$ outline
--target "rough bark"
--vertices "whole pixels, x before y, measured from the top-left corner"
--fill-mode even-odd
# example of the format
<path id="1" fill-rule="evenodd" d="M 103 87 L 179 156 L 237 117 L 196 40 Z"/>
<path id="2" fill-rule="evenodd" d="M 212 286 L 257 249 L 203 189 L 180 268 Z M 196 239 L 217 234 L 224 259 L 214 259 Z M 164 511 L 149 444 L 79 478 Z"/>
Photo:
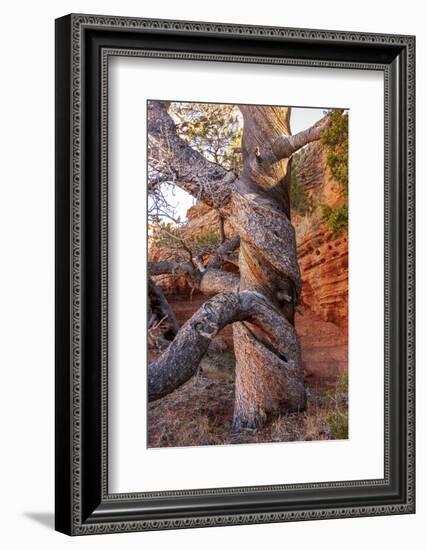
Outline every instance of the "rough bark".
<path id="1" fill-rule="evenodd" d="M 330 117 L 326 115 L 314 125 L 294 135 L 283 135 L 274 140 L 264 153 L 259 152 L 258 161 L 262 163 L 273 163 L 286 158 L 289 158 L 296 152 L 307 144 L 320 139 L 322 131 L 326 128 L 329 123 Z"/>
<path id="2" fill-rule="evenodd" d="M 233 291 L 238 288 L 240 279 L 239 275 L 230 272 L 226 272 L 213 268 L 204 269 L 199 271 L 193 268 L 188 269 L 191 264 L 167 260 L 148 264 L 148 268 L 150 275 L 155 275 L 168 274 L 176 276 L 185 276 L 191 287 L 208 295 L 220 293 L 226 290 Z"/>
<path id="3" fill-rule="evenodd" d="M 164 102 L 154 101 L 148 101 L 148 115 L 149 153 L 152 161 L 162 176 L 168 176 L 179 186 L 198 199 L 215 208 L 224 206 L 229 200 L 232 193 L 235 176 L 232 172 L 228 172 L 216 163 L 210 162 L 201 154 L 190 147 L 177 134 L 175 123 L 167 112 L 168 104 Z"/>
<path id="4" fill-rule="evenodd" d="M 148 397 L 150 401 L 163 397 L 187 381 L 195 372 L 203 356 L 206 352 L 212 340 L 223 327 L 241 317 L 239 298 L 237 293 L 225 292 L 215 296 L 208 301 L 184 324 L 176 337 L 159 359 L 148 365 Z"/>
<path id="5" fill-rule="evenodd" d="M 290 110 L 286 108 L 242 106 L 241 110 L 244 118 L 243 151 L 244 168 L 231 200 L 231 222 L 241 239 L 239 260 L 240 270 L 240 291 L 248 290 L 258 292 L 274 305 L 279 313 L 279 323 L 285 343 L 293 342 L 298 349 L 297 336 L 294 327 L 294 312 L 300 292 L 301 280 L 296 254 L 295 233 L 290 221 L 289 180 L 290 160 L 286 158 L 271 163 L 258 161 L 263 151 L 267 151 L 275 141 L 290 135 Z M 234 325 L 234 345 L 236 357 L 236 388 L 233 426 L 234 430 L 256 428 L 262 425 L 270 412 L 299 410 L 304 408 L 305 398 L 303 384 L 298 383 L 304 376 L 299 353 L 293 355 L 294 388 L 290 389 L 287 370 L 283 368 L 284 360 L 282 351 L 277 343 L 265 341 L 263 325 L 248 320 Z"/>
<path id="6" fill-rule="evenodd" d="M 221 263 L 221 254 L 217 255 L 199 279 L 199 288 L 204 292 L 219 292 L 224 289 L 234 291 L 218 294 L 209 301 L 183 326 L 165 354 L 149 367 L 150 398 L 157 398 L 171 391 L 193 374 L 212 337 L 226 324 L 233 323 L 236 364 L 236 382 L 233 430 L 254 429 L 262 425 L 270 412 L 302 410 L 305 405 L 303 372 L 297 335 L 294 326 L 294 314 L 300 295 L 301 279 L 296 254 L 295 233 L 290 221 L 290 183 L 291 155 L 304 145 L 319 138 L 322 130 L 328 123 L 327 117 L 309 129 L 292 136 L 290 128 L 290 109 L 281 107 L 239 106 L 244 118 L 243 148 L 243 168 L 240 176 L 234 182 L 222 169 L 214 168 L 179 139 L 164 106 L 152 106 L 149 122 L 149 131 L 160 159 L 165 147 L 175 174 L 182 187 L 209 205 L 220 209 L 239 236 L 239 259 L 240 277 L 217 270 Z"/>
<path id="7" fill-rule="evenodd" d="M 234 291 L 238 289 L 240 278 L 237 274 L 216 269 L 208 269 L 203 273 L 200 281 L 199 290 L 206 294 L 216 294 L 225 290 Z"/>
<path id="8" fill-rule="evenodd" d="M 196 371 L 213 338 L 228 324 L 248 320 L 262 331 L 262 345 L 267 348 L 274 347 L 279 355 L 280 363 L 268 366 L 267 371 L 269 377 L 274 378 L 279 374 L 280 383 L 273 395 L 268 392 L 269 405 L 276 408 L 283 398 L 290 408 L 295 406 L 303 389 L 303 375 L 298 368 L 300 361 L 300 352 L 296 333 L 294 329 L 287 321 L 283 321 L 281 313 L 263 296 L 256 292 L 246 291 L 241 293 L 235 292 L 225 292 L 218 294 L 206 302 L 183 326 L 176 337 L 162 356 L 148 366 L 148 397 L 150 401 L 158 399 L 171 392 L 191 378 Z M 257 390 L 263 392 L 262 385 Z"/>
<path id="9" fill-rule="evenodd" d="M 223 243 L 217 248 L 212 259 L 206 269 L 201 261 L 200 256 L 193 258 L 188 262 L 172 260 L 165 260 L 157 262 L 148 262 L 148 270 L 150 275 L 156 275 L 167 274 L 186 277 L 191 287 L 209 295 L 218 293 L 226 290 L 233 291 L 238 289 L 240 277 L 236 274 L 222 271 L 219 269 L 223 260 L 227 259 L 228 255 L 238 248 L 240 244 L 240 239 L 237 235 Z"/>
<path id="10" fill-rule="evenodd" d="M 193 275 L 194 271 L 194 266 L 189 262 L 179 262 L 175 260 L 164 260 L 157 262 L 148 262 L 148 270 L 151 275 L 156 275 L 169 274 L 178 276 L 182 275 L 185 276 L 189 275 Z"/>

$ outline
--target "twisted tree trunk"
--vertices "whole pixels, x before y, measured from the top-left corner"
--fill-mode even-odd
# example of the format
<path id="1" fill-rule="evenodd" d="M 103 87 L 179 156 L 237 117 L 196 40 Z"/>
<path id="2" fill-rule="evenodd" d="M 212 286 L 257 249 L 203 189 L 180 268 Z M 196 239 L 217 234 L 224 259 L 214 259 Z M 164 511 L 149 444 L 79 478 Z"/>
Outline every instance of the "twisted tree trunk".
<path id="1" fill-rule="evenodd" d="M 149 102 L 148 126 L 151 157 L 161 173 L 168 173 L 178 185 L 205 203 L 219 210 L 221 217 L 226 218 L 240 238 L 221 245 L 221 250 L 205 271 L 194 274 L 191 264 L 164 262 L 151 266 L 150 272 L 154 274 L 170 268 L 179 273 L 187 272 L 199 289 L 207 294 L 225 292 L 208 301 L 181 329 L 168 349 L 148 370 L 149 399 L 156 399 L 174 390 L 194 373 L 213 336 L 227 324 L 233 323 L 234 343 L 236 358 L 236 382 L 233 430 L 254 429 L 262 425 L 270 412 L 302 410 L 305 405 L 304 379 L 298 339 L 294 326 L 294 312 L 299 299 L 301 283 L 296 253 L 295 233 L 290 221 L 290 202 L 289 195 L 291 155 L 306 144 L 319 138 L 328 121 L 327 116 L 310 128 L 292 136 L 290 129 L 290 109 L 281 107 L 239 106 L 244 118 L 243 149 L 243 170 L 238 178 L 194 151 L 178 137 L 174 124 L 167 112 L 167 103 Z M 221 255 L 239 244 L 239 276 L 219 271 Z"/>
<path id="2" fill-rule="evenodd" d="M 294 326 L 294 311 L 300 291 L 300 275 L 296 253 L 295 233 L 290 221 L 289 180 L 291 162 L 287 158 L 273 162 L 261 159 L 271 154 L 271 146 L 276 139 L 290 135 L 289 108 L 242 106 L 241 110 L 244 118 L 243 151 L 243 172 L 236 184 L 236 189 L 231 199 L 232 203 L 230 220 L 241 240 L 239 261 L 240 269 L 240 290 L 249 290 L 261 293 L 275 306 L 282 316 L 281 323 L 288 323 L 292 343 L 298 342 Z M 265 339 L 263 329 L 249 321 L 235 323 L 233 327 L 236 359 L 236 389 L 233 427 L 235 431 L 244 428 L 253 429 L 261 425 L 270 411 L 293 411 L 303 409 L 305 404 L 303 373 L 298 345 L 290 364 L 288 354 L 284 353 Z M 293 373 L 292 377 L 287 376 L 289 370 Z"/>

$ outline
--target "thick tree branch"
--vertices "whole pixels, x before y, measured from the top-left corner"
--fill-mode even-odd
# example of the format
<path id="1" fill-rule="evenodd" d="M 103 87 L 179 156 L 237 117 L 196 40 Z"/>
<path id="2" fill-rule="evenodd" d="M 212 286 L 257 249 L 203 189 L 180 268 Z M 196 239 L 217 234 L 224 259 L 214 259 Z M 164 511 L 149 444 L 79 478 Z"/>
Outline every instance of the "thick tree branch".
<path id="1" fill-rule="evenodd" d="M 199 290 L 206 294 L 216 294 L 225 291 L 235 291 L 238 289 L 240 278 L 238 274 L 209 268 L 204 272 L 202 273 L 202 277 L 199 284 Z"/>
<path id="2" fill-rule="evenodd" d="M 189 262 L 179 262 L 175 260 L 164 260 L 157 262 L 148 262 L 148 270 L 150 274 L 154 276 L 157 275 L 168 274 L 176 276 L 193 276 L 195 272 L 194 266 Z"/>
<path id="3" fill-rule="evenodd" d="M 241 237 L 240 258 L 240 270 L 241 278 L 246 280 L 244 289 L 251 286 L 256 288 L 261 280 L 263 290 L 270 289 L 270 298 L 275 290 L 281 290 L 281 285 L 286 277 L 290 279 L 294 285 L 296 297 L 300 296 L 301 284 L 300 270 L 298 266 L 294 228 L 285 214 L 271 207 L 265 202 L 258 201 L 256 196 L 253 197 L 249 194 L 234 194 L 232 204 L 233 210 L 236 214 L 232 221 L 235 229 Z M 277 281 L 274 273 L 280 273 L 280 277 Z M 278 281 L 280 286 L 276 288 Z"/>
<path id="4" fill-rule="evenodd" d="M 174 340 L 160 358 L 148 365 L 148 400 L 152 401 L 160 398 L 171 392 L 191 378 L 196 371 L 213 338 L 227 325 L 239 321 L 250 320 L 261 327 L 265 340 L 277 347 L 282 368 L 287 370 L 289 379 L 294 377 L 294 372 L 297 367 L 299 350 L 296 334 L 294 328 L 264 296 L 254 291 L 245 291 L 240 293 L 234 292 L 224 292 L 215 296 L 206 302 L 182 327 Z"/>
<path id="5" fill-rule="evenodd" d="M 259 151 L 257 155 L 258 162 L 271 164 L 286 158 L 290 158 L 294 153 L 309 143 L 319 140 L 322 132 L 328 125 L 330 121 L 329 115 L 326 115 L 312 126 L 294 135 L 286 136 L 281 136 L 272 143 L 269 150 L 265 152 Z"/>
<path id="6" fill-rule="evenodd" d="M 187 381 L 195 372 L 203 356 L 206 352 L 212 340 L 221 329 L 228 324 L 241 318 L 239 298 L 238 294 L 230 292 L 217 295 L 205 303 L 183 326 L 174 340 L 160 358 L 148 365 L 148 400 L 151 401 L 163 397 Z"/>
<path id="7" fill-rule="evenodd" d="M 206 294 L 216 294 L 227 290 L 232 292 L 238 288 L 240 278 L 238 274 L 222 271 L 218 269 L 208 268 L 201 272 L 196 271 L 189 262 L 178 262 L 174 260 L 165 260 L 154 263 L 148 263 L 148 272 L 152 276 L 167 274 L 174 276 L 183 276 L 189 281 L 191 286 Z"/>
<path id="8" fill-rule="evenodd" d="M 156 275 L 169 274 L 175 276 L 183 276 L 189 279 L 192 285 L 207 294 L 215 294 L 227 290 L 234 290 L 238 287 L 239 281 L 239 276 L 235 273 L 220 271 L 220 267 L 223 260 L 231 253 L 239 247 L 241 238 L 237 235 L 219 246 L 214 253 L 209 247 L 203 252 L 196 257 L 192 257 L 191 251 L 187 249 L 191 256 L 190 262 L 179 262 L 175 260 L 165 260 L 158 262 L 152 262 L 148 263 L 148 270 L 151 275 Z M 201 261 L 201 256 L 206 252 L 215 254 L 208 265 L 206 269 Z"/>
<path id="9" fill-rule="evenodd" d="M 235 291 L 238 287 L 240 279 L 238 274 L 219 270 L 220 269 L 209 268 L 202 271 L 198 271 L 188 262 L 178 262 L 174 260 L 165 260 L 154 263 L 148 263 L 148 271 L 151 276 L 166 274 L 174 276 L 184 276 L 188 281 L 191 287 L 200 291 L 203 293 L 211 295 L 226 291 Z"/>
<path id="10" fill-rule="evenodd" d="M 228 172 L 218 164 L 210 162 L 200 153 L 191 148 L 185 141 L 178 136 L 175 124 L 167 111 L 167 105 L 159 101 L 149 101 L 148 106 L 148 117 L 149 151 L 150 161 L 158 172 L 169 177 L 180 187 L 198 199 L 212 207 L 217 208 L 224 206 L 229 200 L 232 192 L 232 183 L 235 179 L 233 172 Z"/>

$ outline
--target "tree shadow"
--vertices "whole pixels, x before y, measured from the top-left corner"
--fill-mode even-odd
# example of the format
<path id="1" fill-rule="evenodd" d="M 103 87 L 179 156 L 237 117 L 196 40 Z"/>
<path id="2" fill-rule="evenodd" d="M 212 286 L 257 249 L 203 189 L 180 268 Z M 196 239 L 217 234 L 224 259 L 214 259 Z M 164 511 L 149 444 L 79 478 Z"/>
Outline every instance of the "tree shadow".
<path id="1" fill-rule="evenodd" d="M 52 530 L 54 529 L 54 516 L 53 512 L 24 512 L 24 516 L 31 519 L 36 522 Z"/>

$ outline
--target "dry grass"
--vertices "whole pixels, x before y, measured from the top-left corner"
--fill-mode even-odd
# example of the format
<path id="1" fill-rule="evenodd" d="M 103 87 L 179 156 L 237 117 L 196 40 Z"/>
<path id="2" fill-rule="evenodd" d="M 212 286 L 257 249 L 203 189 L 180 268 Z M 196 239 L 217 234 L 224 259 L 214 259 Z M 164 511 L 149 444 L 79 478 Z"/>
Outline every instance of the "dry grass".
<path id="1" fill-rule="evenodd" d="M 265 427 L 255 432 L 246 432 L 236 435 L 231 434 L 231 426 L 234 397 L 234 356 L 231 352 L 221 353 L 209 351 L 203 360 L 199 372 L 179 389 L 162 399 L 148 405 L 148 447 L 198 446 L 249 443 L 326 440 L 347 438 L 347 419 L 348 415 L 347 398 L 347 376 L 337 381 L 334 387 L 307 387 L 307 407 L 305 411 L 272 418 Z"/>

